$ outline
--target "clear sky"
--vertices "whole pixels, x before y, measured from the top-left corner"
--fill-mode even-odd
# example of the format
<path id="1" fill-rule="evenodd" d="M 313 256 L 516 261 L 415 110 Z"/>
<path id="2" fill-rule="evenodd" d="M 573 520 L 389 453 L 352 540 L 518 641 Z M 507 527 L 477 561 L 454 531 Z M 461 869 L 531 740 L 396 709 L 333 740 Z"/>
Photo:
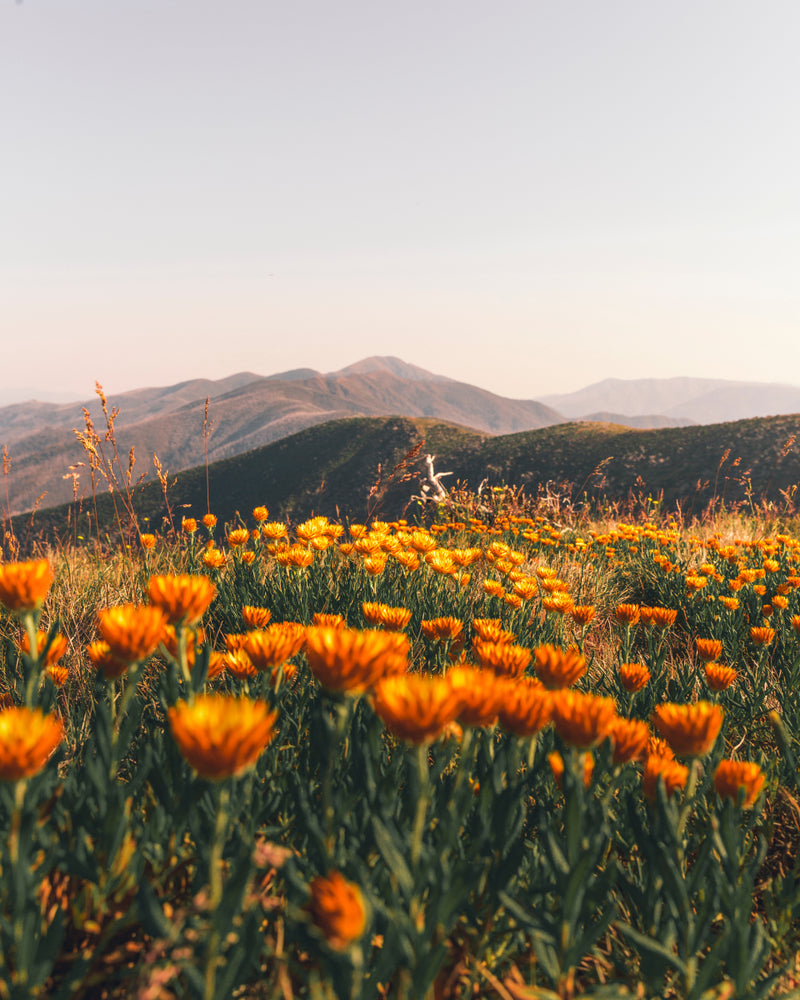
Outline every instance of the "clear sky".
<path id="1" fill-rule="evenodd" d="M 800 384 L 800 2 L 777 0 L 287 0 L 0 0 L 0 393 L 20 386 L 90 395 L 96 378 L 111 392 L 245 370 L 268 374 L 304 365 L 328 372 L 372 354 L 388 354 L 508 396 L 529 398 L 578 388 L 603 378 L 687 375 Z"/>

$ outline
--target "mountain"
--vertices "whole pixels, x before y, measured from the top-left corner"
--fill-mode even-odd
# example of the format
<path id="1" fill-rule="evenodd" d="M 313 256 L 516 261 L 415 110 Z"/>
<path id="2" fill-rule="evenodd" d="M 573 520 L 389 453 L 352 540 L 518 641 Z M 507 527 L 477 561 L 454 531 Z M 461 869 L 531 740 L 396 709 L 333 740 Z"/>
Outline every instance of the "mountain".
<path id="1" fill-rule="evenodd" d="M 120 409 L 113 428 L 121 452 L 116 474 L 121 480 L 127 473 L 130 449 L 134 448 L 133 482 L 144 470 L 151 478 L 153 454 L 171 474 L 204 463 L 206 454 L 210 462 L 244 453 L 314 425 L 343 417 L 401 414 L 408 417 L 428 417 L 470 427 L 483 433 L 500 434 L 552 425 L 562 419 L 560 414 L 536 401 L 506 399 L 482 389 L 433 374 L 395 358 L 370 358 L 328 375 L 305 368 L 268 378 L 244 372 L 219 381 L 191 380 L 174 386 L 139 389 L 110 399 L 107 407 Z M 81 495 L 88 495 L 90 483 L 89 457 L 76 440 L 72 429 L 86 430 L 81 406 L 28 403 L 0 409 L 0 444 L 7 445 L 12 461 L 8 484 L 11 513 L 31 509 L 42 494 L 47 505 L 71 500 L 75 482 Z M 102 440 L 107 426 L 98 397 L 84 404 Z M 111 442 L 101 441 L 98 447 L 111 459 Z M 209 398 L 209 425 L 205 425 L 205 404 Z"/>
<path id="2" fill-rule="evenodd" d="M 800 412 L 800 387 L 777 383 L 759 383 L 682 377 L 627 380 L 612 378 L 598 382 L 572 393 L 543 396 L 540 400 L 570 418 L 583 418 L 587 414 L 607 412 L 637 417 L 653 414 L 703 424 Z"/>

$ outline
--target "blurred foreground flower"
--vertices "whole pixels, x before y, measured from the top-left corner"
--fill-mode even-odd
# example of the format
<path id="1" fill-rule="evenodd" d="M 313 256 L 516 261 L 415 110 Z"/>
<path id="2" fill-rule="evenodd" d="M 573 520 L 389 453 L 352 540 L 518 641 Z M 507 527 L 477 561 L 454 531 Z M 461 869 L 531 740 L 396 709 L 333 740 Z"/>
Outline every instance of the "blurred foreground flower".
<path id="1" fill-rule="evenodd" d="M 167 620 L 161 609 L 156 607 L 126 604 L 100 610 L 98 614 L 98 631 L 108 647 L 110 656 L 117 660 L 128 664 L 147 659 L 156 650 L 164 635 Z"/>
<path id="2" fill-rule="evenodd" d="M 53 715 L 46 715 L 39 709 L 32 710 L 24 707 L 9 707 L 0 712 L 0 780 L 13 781 L 32 776 L 41 770 L 64 737 L 62 723 Z"/>
<path id="3" fill-rule="evenodd" d="M 537 647 L 534 651 L 535 662 L 534 666 L 536 673 L 546 688 L 553 690 L 568 688 L 586 672 L 586 661 L 576 648 L 570 648 L 566 650 L 548 644 Z"/>
<path id="4" fill-rule="evenodd" d="M 558 733 L 564 742 L 582 749 L 588 749 L 600 743 L 608 735 L 612 722 L 616 715 L 616 710 L 613 699 L 571 690 L 561 690 L 553 693 L 552 704 L 553 722 Z"/>
<path id="5" fill-rule="evenodd" d="M 13 612 L 34 611 L 40 607 L 54 579 L 53 573 L 49 563 L 46 559 L 25 562 L 0 564 L 0 603 Z"/>
<path id="6" fill-rule="evenodd" d="M 220 780 L 239 774 L 254 764 L 274 735 L 273 725 L 278 715 L 265 702 L 222 695 L 198 695 L 192 704 L 180 701 L 168 711 L 171 731 L 182 755 L 201 777 L 211 780 Z"/>
<path id="7" fill-rule="evenodd" d="M 659 777 L 663 779 L 667 796 L 671 797 L 674 791 L 685 786 L 689 772 L 688 768 L 669 757 L 653 754 L 647 758 L 644 769 L 642 785 L 643 795 L 651 801 L 655 801 L 657 784 Z"/>
<path id="8" fill-rule="evenodd" d="M 366 928 L 366 911 L 361 890 L 356 884 L 349 882 L 337 871 L 331 871 L 327 877 L 319 876 L 313 879 L 310 886 L 311 894 L 308 910 L 315 925 L 321 930 L 331 947 L 337 950 L 343 950 L 363 935 Z"/>

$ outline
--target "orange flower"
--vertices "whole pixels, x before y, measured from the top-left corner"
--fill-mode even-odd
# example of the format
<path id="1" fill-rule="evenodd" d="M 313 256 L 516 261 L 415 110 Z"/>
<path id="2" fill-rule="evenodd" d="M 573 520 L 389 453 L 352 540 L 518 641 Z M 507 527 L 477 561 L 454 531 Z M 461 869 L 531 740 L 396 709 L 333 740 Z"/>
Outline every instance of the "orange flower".
<path id="1" fill-rule="evenodd" d="M 247 528 L 232 529 L 227 535 L 227 539 L 228 545 L 232 548 L 236 548 L 244 544 L 249 540 L 250 534 Z"/>
<path id="2" fill-rule="evenodd" d="M 363 936 L 366 928 L 366 911 L 361 890 L 356 884 L 346 881 L 338 871 L 332 871 L 325 877 L 319 876 L 313 879 L 310 885 L 311 897 L 308 907 L 313 922 L 321 930 L 331 947 L 336 950 L 343 951 L 353 942 Z"/>
<path id="3" fill-rule="evenodd" d="M 497 643 L 510 642 L 514 642 L 516 637 L 514 633 L 503 629 L 499 618 L 475 618 L 471 623 L 473 632 L 481 639 L 485 641 Z"/>
<path id="4" fill-rule="evenodd" d="M 674 760 L 674 754 L 668 743 L 664 739 L 651 735 L 649 739 L 646 754 L 649 756 L 656 756 L 665 757 L 671 760 Z"/>
<path id="5" fill-rule="evenodd" d="M 264 538 L 275 540 L 288 536 L 288 532 L 287 525 L 283 522 L 270 522 L 261 525 L 261 533 Z"/>
<path id="6" fill-rule="evenodd" d="M 628 626 L 634 625 L 638 623 L 640 619 L 640 613 L 639 606 L 634 604 L 621 604 L 617 606 L 615 614 L 616 621 L 620 624 Z"/>
<path id="7" fill-rule="evenodd" d="M 721 656 L 723 647 L 722 643 L 719 639 L 697 638 L 695 644 L 699 660 L 709 663 L 716 660 Z"/>
<path id="8" fill-rule="evenodd" d="M 566 650 L 547 644 L 538 647 L 534 651 L 536 673 L 546 688 L 556 690 L 569 687 L 579 679 L 586 671 L 586 660 L 573 646 Z"/>
<path id="9" fill-rule="evenodd" d="M 254 764 L 274 735 L 273 725 L 278 715 L 264 702 L 215 694 L 197 695 L 192 705 L 181 700 L 167 712 L 173 737 L 182 755 L 200 776 L 209 780 L 220 780 L 239 774 Z"/>
<path id="10" fill-rule="evenodd" d="M 589 605 L 573 605 L 568 612 L 570 616 L 579 626 L 583 627 L 590 623 L 595 616 L 596 611 L 595 606 Z"/>
<path id="11" fill-rule="evenodd" d="M 196 532 L 198 527 L 197 522 L 195 518 L 183 517 L 181 524 L 182 531 L 186 534 L 192 534 Z"/>
<path id="12" fill-rule="evenodd" d="M 537 681 L 524 679 L 519 681 L 507 681 L 502 688 L 502 698 L 499 717 L 502 727 L 517 736 L 524 737 L 532 736 L 548 725 L 552 717 L 552 694 Z"/>
<path id="13" fill-rule="evenodd" d="M 48 666 L 56 664 L 61 657 L 66 652 L 68 645 L 67 639 L 59 633 L 56 633 L 47 652 L 44 665 Z M 48 633 L 40 629 L 37 633 L 37 650 L 40 656 L 46 644 Z M 28 656 L 30 653 L 30 641 L 27 632 L 21 635 L 19 643 L 19 649 Z"/>
<path id="14" fill-rule="evenodd" d="M 656 707 L 653 714 L 653 721 L 657 729 L 670 745 L 674 752 L 680 756 L 696 757 L 705 756 L 712 749 L 721 728 L 725 712 L 718 705 L 705 701 L 700 701 L 694 704 L 685 704 L 665 703 Z"/>
<path id="15" fill-rule="evenodd" d="M 93 665 L 104 674 L 107 679 L 113 679 L 122 675 L 127 669 L 129 665 L 127 661 L 120 660 L 113 656 L 107 642 L 101 640 L 91 643 L 86 649 L 87 656 Z"/>
<path id="16" fill-rule="evenodd" d="M 790 620 L 790 624 L 796 633 L 800 634 L 800 615 L 794 615 Z"/>
<path id="17" fill-rule="evenodd" d="M 461 638 L 463 638 L 463 625 L 462 621 L 454 617 L 442 617 L 432 620 L 424 620 L 420 622 L 421 631 L 429 641 L 446 641 Z"/>
<path id="18" fill-rule="evenodd" d="M 153 606 L 161 609 L 168 622 L 173 625 L 181 624 L 192 625 L 199 621 L 211 603 L 216 593 L 216 586 L 206 576 L 184 575 L 150 576 L 148 591 L 150 602 Z"/>
<path id="19" fill-rule="evenodd" d="M 271 670 L 297 654 L 303 647 L 305 640 L 304 631 L 292 628 L 286 628 L 284 624 L 274 624 L 265 629 L 248 633 L 242 642 L 242 646 L 258 670 L 266 671 Z"/>
<path id="20" fill-rule="evenodd" d="M 499 597 L 503 596 L 505 592 L 503 586 L 499 581 L 486 579 L 483 583 L 483 588 L 485 592 L 491 596 Z"/>
<path id="21" fill-rule="evenodd" d="M 771 627 L 761 627 L 755 626 L 750 628 L 749 634 L 751 642 L 755 645 L 768 645 L 774 640 L 775 632 Z"/>
<path id="22" fill-rule="evenodd" d="M 618 717 L 612 720 L 609 734 L 613 742 L 613 762 L 619 764 L 627 763 L 645 756 L 650 738 L 650 731 L 646 724 L 639 720 Z"/>
<path id="23" fill-rule="evenodd" d="M 11 612 L 31 612 L 40 607 L 54 579 L 53 572 L 48 561 L 43 559 L 25 562 L 0 564 L 0 602 Z"/>
<path id="24" fill-rule="evenodd" d="M 559 789 L 563 790 L 563 778 L 565 767 L 562 755 L 557 751 L 552 751 L 547 758 L 554 778 Z M 591 784 L 595 763 L 592 753 L 586 752 L 580 755 L 580 761 L 582 768 L 584 785 L 587 789 Z"/>
<path id="25" fill-rule="evenodd" d="M 738 673 L 735 669 L 718 663 L 708 663 L 705 667 L 706 680 L 711 689 L 717 691 L 725 690 L 736 680 Z"/>
<path id="26" fill-rule="evenodd" d="M 46 666 L 45 672 L 50 678 L 54 685 L 58 688 L 63 687 L 67 680 L 69 675 L 68 668 L 62 666 L 56 663 Z"/>
<path id="27" fill-rule="evenodd" d="M 657 607 L 651 609 L 651 617 L 653 625 L 659 628 L 665 629 L 671 626 L 675 621 L 677 617 L 677 610 Z"/>
<path id="28" fill-rule="evenodd" d="M 329 627 L 340 627 L 344 625 L 344 619 L 341 614 L 323 613 L 315 613 L 312 618 L 312 624 L 316 626 Z"/>
<path id="29" fill-rule="evenodd" d="M 149 533 L 142 533 L 139 537 L 140 543 L 143 549 L 151 549 L 155 546 L 156 540 L 156 535 Z"/>
<path id="30" fill-rule="evenodd" d="M 408 624 L 411 618 L 411 611 L 401 607 L 391 607 L 385 604 L 372 602 L 363 602 L 362 606 L 365 619 L 372 626 L 383 625 L 392 630 L 400 630 Z"/>
<path id="31" fill-rule="evenodd" d="M 415 674 L 403 674 L 385 677 L 375 684 L 373 708 L 388 729 L 398 738 L 416 744 L 427 743 L 437 738 L 448 724 L 456 720 L 460 713 L 462 704 L 460 691 L 454 689 L 446 678 L 426 676 Z"/>
<path id="32" fill-rule="evenodd" d="M 264 505 L 253 508 L 252 515 L 256 522 L 260 523 L 265 521 L 269 515 L 268 509 Z"/>
<path id="33" fill-rule="evenodd" d="M 765 777 L 758 764 L 750 762 L 736 762 L 731 760 L 723 759 L 719 764 L 714 775 L 714 784 L 718 794 L 722 798 L 729 797 L 735 804 L 738 803 L 739 789 L 742 788 L 746 791 L 742 807 L 749 808 L 753 806 L 761 791 L 765 782 Z"/>
<path id="34" fill-rule="evenodd" d="M 461 695 L 461 709 L 458 716 L 459 721 L 466 725 L 476 727 L 493 726 L 497 720 L 503 697 L 503 689 L 496 675 L 491 671 L 460 664 L 447 672 L 447 679 L 453 689 Z"/>
<path id="35" fill-rule="evenodd" d="M 559 735 L 566 743 L 586 750 L 599 743 L 607 736 L 616 713 L 615 705 L 612 699 L 576 691 L 562 689 L 553 694 L 552 708 L 554 724 Z"/>
<path id="36" fill-rule="evenodd" d="M 272 612 L 268 609 L 255 606 L 246 605 L 242 607 L 242 615 L 245 626 L 249 629 L 262 629 L 267 626 L 272 616 Z"/>
<path id="37" fill-rule="evenodd" d="M 644 688 L 651 678 L 651 673 L 645 665 L 636 663 L 622 663 L 619 669 L 619 676 L 622 686 L 629 692 L 634 693 Z"/>
<path id="38" fill-rule="evenodd" d="M 257 671 L 251 659 L 243 648 L 239 648 L 227 651 L 223 657 L 223 668 L 227 670 L 231 675 L 240 680 L 247 680 L 257 676 Z"/>
<path id="39" fill-rule="evenodd" d="M 330 690 L 360 692 L 385 676 L 404 673 L 407 667 L 409 644 L 407 636 L 402 633 L 377 630 L 356 631 L 348 628 L 313 627 L 308 628 L 306 654 L 310 668 L 321 683 Z"/>
<path id="40" fill-rule="evenodd" d="M 651 801 L 655 801 L 656 797 L 657 782 L 659 778 L 663 778 L 667 797 L 671 797 L 676 790 L 685 786 L 689 773 L 687 767 L 668 757 L 656 755 L 650 755 L 645 762 L 642 783 L 643 795 Z"/>
<path id="41" fill-rule="evenodd" d="M 10 707 L 0 711 L 0 780 L 15 781 L 32 776 L 41 771 L 63 738 L 63 726 L 55 716 L 43 713 L 40 709 L 31 709 L 23 707 Z"/>
<path id="42" fill-rule="evenodd" d="M 525 671 L 531 660 L 531 651 L 524 647 L 511 643 L 492 643 L 476 639 L 473 643 L 474 652 L 482 667 L 493 670 L 497 674 L 512 677 L 520 677 Z"/>
<path id="43" fill-rule="evenodd" d="M 108 645 L 110 654 L 115 660 L 131 663 L 147 659 L 157 648 L 163 637 L 167 620 L 162 610 L 157 607 L 128 604 L 104 609 L 98 611 L 98 630 L 102 638 Z M 111 675 L 104 669 L 107 677 Z"/>
<path id="44" fill-rule="evenodd" d="M 225 565 L 227 558 L 224 552 L 216 548 L 212 548 L 204 552 L 202 558 L 204 565 L 210 568 L 218 569 Z"/>
<path id="45" fill-rule="evenodd" d="M 450 555 L 449 550 L 438 548 L 425 554 L 425 561 L 437 574 L 444 575 L 453 575 L 456 571 L 456 567 Z"/>
<path id="46" fill-rule="evenodd" d="M 202 522 L 206 528 L 211 529 L 216 526 L 217 522 L 217 517 L 210 513 L 208 513 L 202 517 Z"/>

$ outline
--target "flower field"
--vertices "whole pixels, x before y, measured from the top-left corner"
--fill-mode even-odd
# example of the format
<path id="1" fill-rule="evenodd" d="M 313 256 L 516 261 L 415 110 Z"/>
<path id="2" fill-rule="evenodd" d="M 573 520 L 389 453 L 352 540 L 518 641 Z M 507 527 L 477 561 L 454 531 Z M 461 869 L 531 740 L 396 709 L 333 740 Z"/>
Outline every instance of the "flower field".
<path id="1" fill-rule="evenodd" d="M 517 511 L 416 526 L 402 522 L 338 525 L 321 516 L 290 528 L 257 506 L 249 522 L 223 527 L 209 514 L 165 538 L 143 532 L 129 547 L 48 550 L 29 562 L 0 562 L 0 824 L 0 1000 L 24 998 L 429 998 L 661 998 L 800 997 L 800 538 L 735 517 L 690 529 L 668 521 L 561 525 Z"/>

